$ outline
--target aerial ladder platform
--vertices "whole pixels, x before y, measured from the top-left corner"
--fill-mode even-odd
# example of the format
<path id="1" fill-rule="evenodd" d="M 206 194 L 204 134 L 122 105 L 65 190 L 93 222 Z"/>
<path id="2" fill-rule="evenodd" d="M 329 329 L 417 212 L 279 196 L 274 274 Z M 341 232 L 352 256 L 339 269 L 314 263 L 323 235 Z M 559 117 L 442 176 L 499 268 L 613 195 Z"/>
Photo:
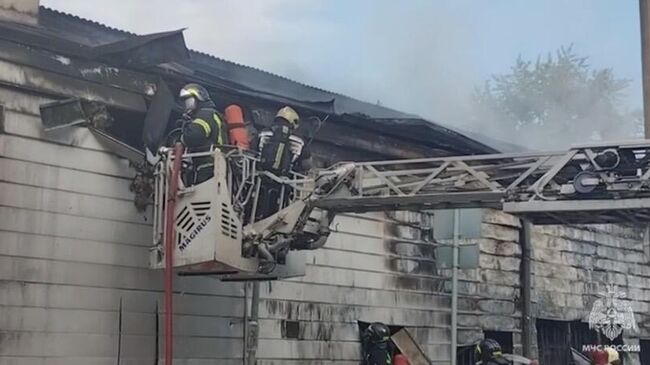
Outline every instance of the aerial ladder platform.
<path id="1" fill-rule="evenodd" d="M 636 222 L 647 222 L 650 217 L 650 170 L 648 170 L 650 141 L 638 141 L 578 146 L 565 151 L 467 156 L 358 163 L 352 165 L 350 186 L 345 192 L 335 191 L 316 200 L 316 207 L 337 212 L 360 212 L 394 210 L 412 210 L 454 208 L 494 208 L 526 218 L 536 224 L 586 224 Z"/>
<path id="2" fill-rule="evenodd" d="M 315 170 L 304 176 L 280 177 L 259 169 L 256 154 L 235 148 L 222 148 L 200 153 L 186 153 L 181 145 L 160 150 L 160 160 L 155 167 L 154 238 L 150 263 L 152 268 L 164 269 L 165 363 L 171 363 L 173 358 L 173 274 L 216 276 L 223 280 L 268 280 L 305 275 L 305 250 L 315 250 L 324 246 L 330 233 L 329 226 L 338 213 L 402 210 L 424 211 L 432 209 L 489 208 L 500 209 L 537 224 L 597 224 L 620 223 L 647 224 L 650 220 L 650 140 L 577 146 L 566 151 L 482 155 L 337 164 L 327 169 Z M 213 177 L 199 184 L 184 186 L 182 177 L 183 165 L 190 165 L 193 158 L 209 156 L 214 159 Z M 261 198 L 273 188 L 278 208 L 260 212 Z"/>
<path id="3" fill-rule="evenodd" d="M 217 149 L 201 153 L 181 153 L 182 161 L 209 155 L 214 158 L 214 177 L 195 186 L 185 186 L 174 171 L 175 153 L 171 148 L 160 149 L 162 158 L 155 169 L 154 242 L 151 259 L 152 268 L 163 268 L 171 264 L 165 261 L 164 242 L 169 239 L 173 248 L 171 266 L 182 275 L 217 275 L 226 280 L 269 279 L 303 275 L 305 262 L 299 251 L 318 249 L 324 245 L 330 232 L 329 226 L 337 213 L 352 212 L 473 208 L 496 208 L 528 220 L 535 224 L 567 224 L 648 223 L 650 219 L 650 140 L 577 146 L 565 151 L 479 155 L 336 164 L 328 169 L 314 170 L 307 176 L 280 177 L 258 169 L 258 159 L 254 154 L 238 149 Z M 261 216 L 257 208 L 269 181 L 281 188 L 279 204 L 274 212 Z M 173 201 L 173 214 L 169 210 Z"/>

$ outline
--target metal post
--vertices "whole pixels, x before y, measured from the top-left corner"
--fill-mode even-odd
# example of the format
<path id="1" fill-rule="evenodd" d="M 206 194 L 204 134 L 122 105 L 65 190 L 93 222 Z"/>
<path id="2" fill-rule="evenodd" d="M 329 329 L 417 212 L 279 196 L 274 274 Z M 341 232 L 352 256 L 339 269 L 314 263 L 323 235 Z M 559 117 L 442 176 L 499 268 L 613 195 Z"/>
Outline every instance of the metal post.
<path id="1" fill-rule="evenodd" d="M 642 69 L 643 100 L 644 118 L 644 135 L 646 139 L 650 138 L 650 27 L 647 20 L 650 18 L 650 11 L 649 0 L 639 0 L 640 23 L 641 37 Z"/>
<path id="2" fill-rule="evenodd" d="M 524 357 L 530 358 L 532 354 L 532 327 L 533 323 L 532 319 L 531 284 L 531 236 L 533 225 L 529 220 L 521 219 L 521 227 L 520 241 L 522 253 L 521 264 L 521 286 L 522 308 L 522 353 Z"/>
<path id="3" fill-rule="evenodd" d="M 244 305 L 243 324 L 243 349 L 242 360 L 243 358 L 242 365 L 248 365 L 247 359 L 248 351 L 248 338 L 249 312 L 248 308 L 249 288 L 249 283 L 244 281 L 244 296 L 243 301 Z"/>
<path id="4" fill-rule="evenodd" d="M 458 279 L 459 257 L 459 233 L 460 209 L 454 209 L 453 223 L 452 258 L 452 284 L 451 317 L 451 365 L 456 365 L 457 361 L 457 331 L 458 299 Z"/>
<path id="5" fill-rule="evenodd" d="M 259 313 L 260 287 L 260 282 L 255 280 L 252 284 L 252 290 L 251 309 L 248 330 L 248 334 L 249 338 L 247 339 L 248 353 L 248 365 L 256 365 L 256 352 L 258 343 L 259 327 L 258 319 Z"/>
<path id="6" fill-rule="evenodd" d="M 165 219 L 165 238 L 164 257 L 165 261 L 164 274 L 164 347 L 164 353 L 165 365 L 172 365 L 173 357 L 173 262 L 175 227 L 175 208 L 178 190 L 178 183 L 183 150 L 182 144 L 177 143 L 174 148 L 174 159 L 171 173 L 169 174 L 168 189 L 166 197 L 167 203 L 165 207 L 166 212 Z"/>

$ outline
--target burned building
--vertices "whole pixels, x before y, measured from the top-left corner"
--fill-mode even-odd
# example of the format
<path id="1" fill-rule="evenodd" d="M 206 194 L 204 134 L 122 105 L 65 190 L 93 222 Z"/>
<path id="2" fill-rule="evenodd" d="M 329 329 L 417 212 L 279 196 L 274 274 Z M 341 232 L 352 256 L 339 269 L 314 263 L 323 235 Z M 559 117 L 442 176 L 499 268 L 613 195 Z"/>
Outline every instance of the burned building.
<path id="1" fill-rule="evenodd" d="M 297 83 L 279 76 L 187 49 L 181 30 L 140 36 L 39 6 L 37 1 L 0 1 L 0 262 L 0 364 L 64 364 L 153 363 L 161 357 L 161 273 L 147 268 L 152 231 L 150 212 L 136 209 L 131 185 L 137 170 L 126 158 L 142 149 L 148 138 L 144 123 L 172 110 L 175 93 L 185 82 L 199 82 L 208 88 L 220 108 L 235 102 L 243 107 L 247 120 L 258 129 L 269 124 L 275 110 L 288 103 L 303 115 L 317 161 L 322 167 L 338 161 L 362 161 L 489 153 L 495 149 L 451 130 L 411 115 Z M 220 281 L 206 277 L 177 277 L 175 283 L 176 358 L 181 363 L 241 364 L 249 348 L 255 346 L 259 364 L 357 364 L 360 357 L 359 322 L 379 321 L 408 329 L 430 359 L 437 364 L 450 363 L 450 316 L 449 271 L 437 267 L 429 213 L 389 213 L 339 216 L 325 248 L 309 253 L 305 277 L 261 283 L 258 339 L 246 338 L 248 292 L 246 284 Z M 584 326 L 596 297 L 595 284 L 614 282 L 628 295 L 639 330 L 624 333 L 623 342 L 640 345 L 642 353 L 628 355 L 631 364 L 650 352 L 650 272 L 648 244 L 639 228 L 618 226 L 576 227 L 552 226 L 534 229 L 531 234 L 531 277 L 522 274 L 522 226 L 518 218 L 486 209 L 482 214 L 479 268 L 461 270 L 459 316 L 460 357 L 484 334 L 497 338 L 516 353 L 522 352 L 524 293 L 531 294 L 530 346 L 547 363 L 558 363 L 565 345 L 587 343 L 590 330 Z M 41 113 L 42 106 L 71 99 L 102 110 L 111 117 L 45 131 Z"/>

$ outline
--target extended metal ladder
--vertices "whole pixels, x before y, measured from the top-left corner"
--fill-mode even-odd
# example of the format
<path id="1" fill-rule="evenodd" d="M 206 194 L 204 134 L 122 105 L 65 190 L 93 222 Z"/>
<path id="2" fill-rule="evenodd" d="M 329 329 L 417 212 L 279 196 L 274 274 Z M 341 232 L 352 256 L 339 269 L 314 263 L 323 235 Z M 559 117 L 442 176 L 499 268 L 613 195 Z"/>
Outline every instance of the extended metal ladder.
<path id="1" fill-rule="evenodd" d="M 414 209 L 490 207 L 526 217 L 536 224 L 585 224 L 589 223 L 650 222 L 650 139 L 638 141 L 580 146 L 559 152 L 500 154 L 356 163 L 350 166 L 348 189 L 338 189 L 314 202 L 317 207 L 338 212 L 357 212 Z"/>

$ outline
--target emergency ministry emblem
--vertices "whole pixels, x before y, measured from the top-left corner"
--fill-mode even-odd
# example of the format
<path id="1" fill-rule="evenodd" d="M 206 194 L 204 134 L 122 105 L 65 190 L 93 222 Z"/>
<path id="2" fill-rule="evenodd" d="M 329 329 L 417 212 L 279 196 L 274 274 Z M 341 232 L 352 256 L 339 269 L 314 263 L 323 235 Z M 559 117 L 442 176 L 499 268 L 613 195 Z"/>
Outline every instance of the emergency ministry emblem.
<path id="1" fill-rule="evenodd" d="M 626 293 L 617 291 L 616 285 L 610 284 L 606 286 L 606 291 L 598 294 L 600 298 L 595 301 L 589 316 L 589 328 L 598 331 L 611 340 L 613 340 L 621 334 L 623 330 L 636 330 L 637 328 L 632 308 L 629 302 L 622 300 L 626 297 Z"/>

